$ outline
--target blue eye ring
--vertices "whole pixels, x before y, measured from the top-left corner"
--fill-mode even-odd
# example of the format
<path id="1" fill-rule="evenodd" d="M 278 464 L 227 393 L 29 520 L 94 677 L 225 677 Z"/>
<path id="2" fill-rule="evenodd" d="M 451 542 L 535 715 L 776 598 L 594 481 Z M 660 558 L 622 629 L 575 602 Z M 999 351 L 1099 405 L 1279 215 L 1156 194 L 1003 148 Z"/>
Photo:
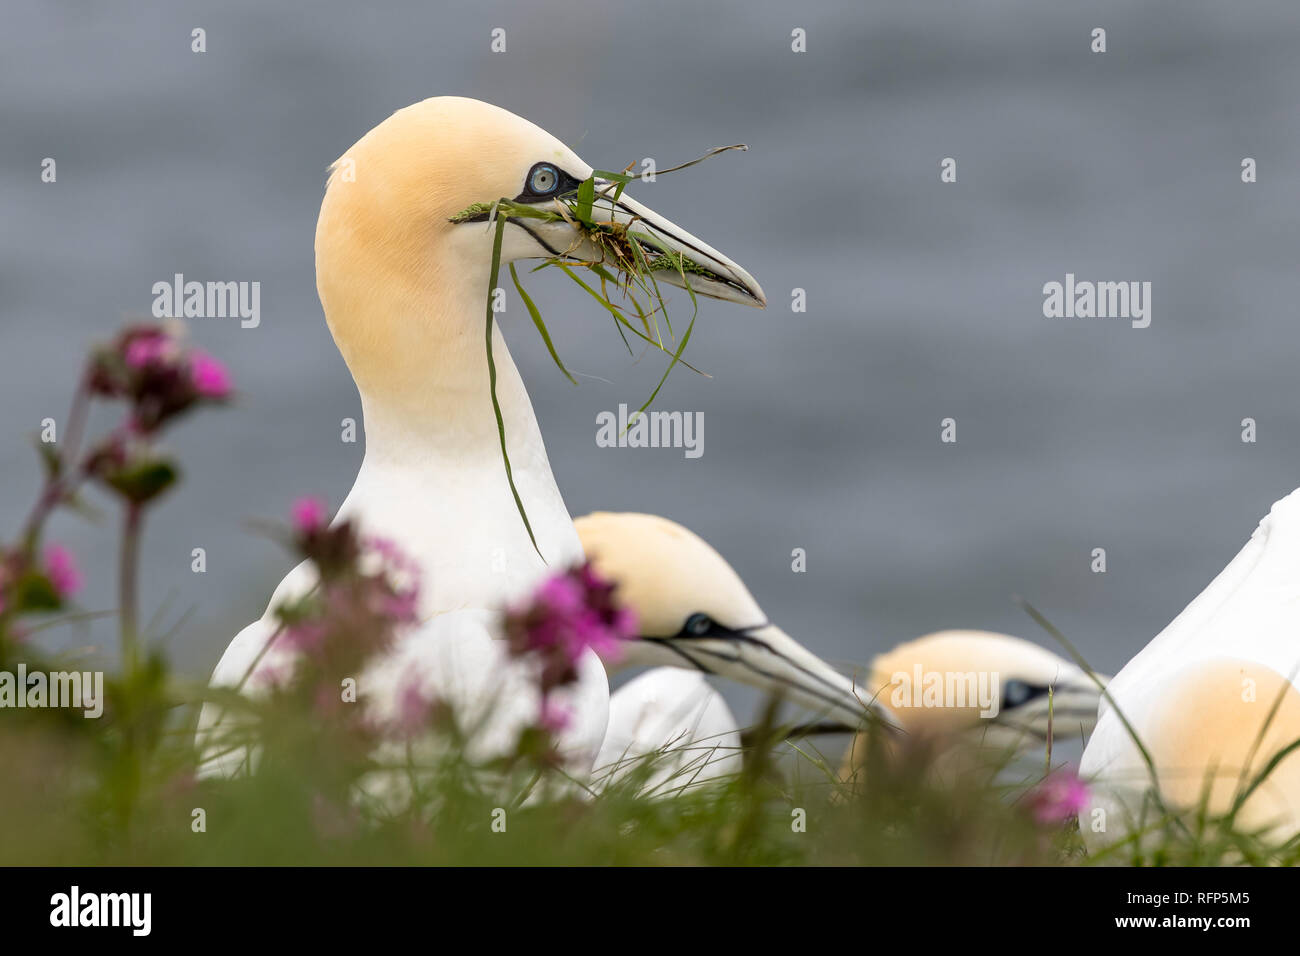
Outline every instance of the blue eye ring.
<path id="1" fill-rule="evenodd" d="M 538 163 L 530 171 L 527 182 L 528 190 L 535 195 L 544 196 L 554 193 L 559 187 L 561 180 L 559 172 L 555 167 L 547 163 Z"/>
<path id="2" fill-rule="evenodd" d="M 689 636 L 702 637 L 708 634 L 713 629 L 713 622 L 706 614 L 700 613 L 693 613 L 687 620 L 682 631 Z"/>

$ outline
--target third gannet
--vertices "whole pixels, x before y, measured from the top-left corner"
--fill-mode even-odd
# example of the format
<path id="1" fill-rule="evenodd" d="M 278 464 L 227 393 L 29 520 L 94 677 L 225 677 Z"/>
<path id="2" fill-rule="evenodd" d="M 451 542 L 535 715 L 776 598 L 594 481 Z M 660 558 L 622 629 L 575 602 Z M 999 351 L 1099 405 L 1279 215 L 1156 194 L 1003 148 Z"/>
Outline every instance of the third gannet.
<path id="1" fill-rule="evenodd" d="M 1049 727 L 1054 740 L 1084 739 L 1094 726 L 1100 690 L 1096 681 L 1079 667 L 1033 643 L 1010 635 L 984 631 L 948 630 L 907 641 L 874 658 L 863 685 L 879 703 L 889 708 L 909 739 L 942 745 L 963 741 L 1007 752 L 1024 749 L 1047 739 Z M 856 736 L 845 755 L 840 775 L 848 780 L 860 767 L 867 750 L 865 737 Z M 938 691 L 932 700 L 924 691 L 927 680 L 933 680 Z M 961 699 L 947 699 L 953 690 L 960 691 Z M 989 692 L 987 701 L 979 700 L 981 690 Z"/>
<path id="2" fill-rule="evenodd" d="M 333 165 L 315 235 L 317 284 L 328 325 L 360 392 L 367 448 L 359 473 L 335 520 L 354 519 L 366 534 L 389 539 L 417 561 L 423 572 L 420 613 L 431 622 L 421 639 L 463 642 L 469 650 L 454 663 L 464 669 L 495 657 L 485 616 L 527 593 L 547 571 L 581 562 L 583 550 L 550 468 L 536 417 L 498 328 L 493 331 L 497 387 L 514 479 L 537 541 L 535 550 L 508 486 L 489 389 L 484 325 L 494 236 L 485 221 L 452 222 L 468 208 L 505 199 L 547 206 L 594 174 L 592 168 L 554 136 L 505 110 L 471 99 L 439 96 L 400 110 L 366 134 Z M 625 224 L 632 220 L 689 263 L 689 285 L 700 295 L 750 305 L 765 305 L 764 293 L 747 271 L 695 237 L 624 194 L 609 215 Z M 302 564 L 280 582 L 263 617 L 236 636 L 212 674 L 215 685 L 239 686 L 276 629 L 275 608 L 314 585 L 313 569 Z M 570 222 L 510 218 L 504 234 L 500 262 L 560 255 L 594 262 L 601 254 Z M 578 765 L 589 764 L 604 733 L 608 688 L 601 663 L 589 652 L 575 696 L 584 704 L 564 742 Z M 200 719 L 200 747 L 222 711 L 209 704 Z M 219 760 L 223 772 L 237 772 L 244 755 L 235 752 Z M 369 695 L 392 695 L 394 687 L 371 680 Z M 658 273 L 659 281 L 682 285 L 677 272 Z"/>
<path id="3" fill-rule="evenodd" d="M 1300 736 L 1300 694 L 1294 685 L 1300 666 L 1300 493 L 1299 489 L 1274 504 L 1240 552 L 1210 584 L 1113 679 L 1100 706 L 1098 723 L 1083 755 L 1080 772 L 1094 780 L 1094 801 L 1080 813 L 1080 829 L 1093 845 L 1118 840 L 1142 822 L 1154 823 L 1160 815 L 1144 804 L 1147 791 L 1158 786 L 1119 714 L 1124 714 L 1155 765 L 1159 791 L 1169 809 L 1185 811 L 1200 806 L 1202 798 L 1211 816 L 1227 812 L 1240 788 Z M 1300 833 L 1300 754 L 1287 754 L 1238 812 L 1238 823 L 1253 828 L 1276 827 L 1279 839 Z"/>

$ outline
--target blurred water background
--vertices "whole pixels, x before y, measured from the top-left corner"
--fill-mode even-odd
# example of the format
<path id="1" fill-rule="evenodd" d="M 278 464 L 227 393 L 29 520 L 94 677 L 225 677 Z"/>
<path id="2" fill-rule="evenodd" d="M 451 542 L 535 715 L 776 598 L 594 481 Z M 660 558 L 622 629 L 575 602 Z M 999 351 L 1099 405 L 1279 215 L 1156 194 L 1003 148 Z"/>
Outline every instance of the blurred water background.
<path id="1" fill-rule="evenodd" d="M 828 658 L 854 664 L 901 640 L 946 627 L 994 628 L 1052 644 L 1010 598 L 1029 598 L 1102 668 L 1115 670 L 1175 615 L 1235 553 L 1272 502 L 1300 484 L 1300 407 L 1296 201 L 1300 193 L 1300 8 L 1292 2 L 990 3 L 566 2 L 84 3 L 8 0 L 0 53 L 0 527 L 15 529 L 38 484 L 38 462 L 26 443 L 47 415 L 61 419 L 84 347 L 151 308 L 153 283 L 172 277 L 261 282 L 262 326 L 197 319 L 192 336 L 230 364 L 242 397 L 231 411 L 203 413 L 174 434 L 187 479 L 147 527 L 144 608 L 165 608 L 160 631 L 190 612 L 168 643 L 182 670 L 206 674 L 238 628 L 258 615 L 290 561 L 245 519 L 281 516 L 302 492 L 343 499 L 363 450 L 339 441 L 340 419 L 361 416 L 356 390 L 328 335 L 315 294 L 312 239 L 327 164 L 397 107 L 446 92 L 487 99 L 537 122 L 605 169 L 653 155 L 662 167 L 734 141 L 752 148 L 636 188 L 636 195 L 747 266 L 770 294 L 765 313 L 706 302 L 687 356 L 714 377 L 675 371 L 657 408 L 705 412 L 705 454 L 596 447 L 596 413 L 643 401 L 664 366 L 658 355 L 630 359 L 602 312 L 556 273 L 530 283 L 568 366 L 591 375 L 575 390 L 557 372 L 521 310 L 507 319 L 507 337 L 528 386 L 571 513 L 607 509 L 661 512 L 697 530 L 732 560 L 772 618 Z M 1119 320 L 1044 319 L 1041 286 L 1070 272 L 1082 279 L 1152 281 L 1153 324 L 1140 331 Z M 87 608 L 112 608 L 115 529 L 63 517 L 53 531 L 84 556 Z M 96 624 L 58 639 L 114 647 L 113 628 Z M 958 183 L 939 184 L 941 158 L 958 159 Z M 958 443 L 940 443 L 939 421 L 957 418 Z M 507 29 L 507 53 L 489 53 L 489 30 Z M 1089 52 L 1094 26 L 1108 29 L 1108 53 Z M 1258 160 L 1259 183 L 1239 181 L 1244 156 Z M 791 28 L 807 29 L 808 53 L 790 52 Z M 58 184 L 40 182 L 42 158 L 57 159 Z M 192 548 L 207 549 L 207 574 L 190 572 Z M 1245 416 L 1258 420 L 1258 443 L 1239 441 Z M 791 573 L 791 549 L 807 549 L 807 573 Z M 192 28 L 207 30 L 207 53 L 190 52 Z M 807 313 L 790 311 L 792 288 L 807 289 Z M 1089 569 L 1095 547 L 1107 549 L 1107 573 Z M 753 698 L 728 691 L 746 714 Z"/>

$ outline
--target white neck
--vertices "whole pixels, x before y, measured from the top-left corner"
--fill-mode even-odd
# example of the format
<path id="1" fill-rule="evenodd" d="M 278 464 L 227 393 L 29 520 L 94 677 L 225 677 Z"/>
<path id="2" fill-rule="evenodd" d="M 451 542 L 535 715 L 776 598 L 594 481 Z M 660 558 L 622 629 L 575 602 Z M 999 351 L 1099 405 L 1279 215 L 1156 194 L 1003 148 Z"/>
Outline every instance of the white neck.
<path id="1" fill-rule="evenodd" d="M 582 549 L 552 472 L 531 403 L 499 330 L 494 327 L 493 352 L 497 375 L 496 394 L 501 407 L 513 477 L 538 546 L 533 546 L 507 481 L 490 391 L 485 336 L 488 273 L 470 269 L 441 271 L 440 279 L 381 303 L 366 299 L 366 315 L 347 318 L 348 338 L 336 335 L 361 392 L 366 438 L 365 459 L 340 515 L 358 520 L 365 532 L 390 538 L 421 562 L 424 572 L 422 609 L 426 616 L 460 608 L 495 608 L 524 594 L 544 573 L 581 561 Z M 358 328 L 384 335 L 381 345 L 350 339 Z"/>

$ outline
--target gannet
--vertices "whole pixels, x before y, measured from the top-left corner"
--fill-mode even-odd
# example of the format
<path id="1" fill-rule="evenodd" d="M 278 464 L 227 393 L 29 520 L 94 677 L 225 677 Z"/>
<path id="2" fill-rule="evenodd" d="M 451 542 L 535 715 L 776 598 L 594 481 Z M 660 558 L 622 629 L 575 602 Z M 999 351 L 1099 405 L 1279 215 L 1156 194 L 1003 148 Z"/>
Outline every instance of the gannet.
<path id="1" fill-rule="evenodd" d="M 787 697 L 800 705 L 856 727 L 871 714 L 887 718 L 884 709 L 873 704 L 851 678 L 839 672 L 772 623 L 732 567 L 713 547 L 688 529 L 664 517 L 649 514 L 596 512 L 575 521 L 584 549 L 598 572 L 617 583 L 619 597 L 639 615 L 641 639 L 629 642 L 616 667 L 680 666 L 738 681 Z"/>
<path id="2" fill-rule="evenodd" d="M 1094 725 L 1100 690 L 1096 681 L 1076 665 L 1024 639 L 1000 633 L 970 630 L 950 630 L 933 633 L 901 644 L 873 659 L 864 686 L 877 702 L 888 707 L 908 739 L 941 745 L 965 741 L 1007 752 L 1022 750 L 1047 739 L 1050 724 L 1053 740 L 1085 738 Z M 840 775 L 849 780 L 860 767 L 868 748 L 865 736 L 855 737 L 844 757 Z M 944 687 L 961 688 L 962 699 L 949 699 L 945 693 L 932 700 L 919 693 L 933 674 Z M 986 689 L 994 706 L 988 709 L 978 697 Z"/>
<path id="3" fill-rule="evenodd" d="M 656 793 L 733 774 L 740 768 L 739 726 L 719 695 L 703 680 L 706 673 L 732 679 L 785 697 L 852 730 L 860 726 L 871 713 L 888 720 L 887 712 L 870 700 L 871 695 L 770 622 L 737 573 L 717 551 L 692 531 L 666 518 L 650 514 L 596 512 L 574 521 L 586 554 L 600 574 L 617 583 L 619 598 L 635 611 L 641 624 L 641 639 L 629 642 L 614 668 L 653 667 L 611 696 L 608 726 L 594 769 L 597 779 L 635 772 L 641 759 L 668 749 L 676 756 L 657 756 L 645 789 Z"/>
<path id="4" fill-rule="evenodd" d="M 361 470 L 334 521 L 354 520 L 366 534 L 388 539 L 416 560 L 423 573 L 420 614 L 429 623 L 359 683 L 362 695 L 391 704 L 401 666 L 425 663 L 460 677 L 463 687 L 440 689 L 449 697 L 484 682 L 483 671 L 500 661 L 490 616 L 507 603 L 522 598 L 547 572 L 581 562 L 584 552 L 552 472 L 530 401 L 498 328 L 493 331 L 496 385 L 516 487 L 537 542 L 530 541 L 507 481 L 489 389 L 484 333 L 494 231 L 482 221 L 451 221 L 472 205 L 506 199 L 542 205 L 575 190 L 594 170 L 561 142 L 537 126 L 502 109 L 471 99 L 438 96 L 398 111 L 364 136 L 332 166 L 315 234 L 317 285 L 328 326 L 361 394 L 366 446 Z M 721 253 L 624 194 L 614 202 L 611 218 L 645 230 L 691 265 L 689 273 L 658 272 L 659 282 L 689 286 L 699 295 L 761 307 L 766 299 L 754 277 Z M 243 686 L 251 665 L 276 632 L 275 608 L 314 586 L 314 571 L 305 563 L 294 569 L 275 590 L 265 614 L 232 640 L 213 673 L 214 686 Z M 578 712 L 560 744 L 578 768 L 589 767 L 605 731 L 609 685 L 600 661 L 588 652 L 571 701 Z M 502 241 L 501 262 L 557 256 L 596 262 L 602 254 L 570 222 L 509 218 Z M 203 745 L 223 711 L 210 703 L 199 718 L 199 746 L 222 773 L 237 772 L 245 758 L 239 751 L 222 755 Z"/>
<path id="5" fill-rule="evenodd" d="M 1300 658 L 1300 496 L 1300 489 L 1275 503 L 1245 545 L 1214 580 L 1111 681 L 1079 770 L 1093 781 L 1094 800 L 1080 814 L 1080 830 L 1093 846 L 1118 840 L 1136 826 L 1156 823 L 1161 815 L 1142 805 L 1154 783 L 1149 769 L 1119 715 L 1127 719 L 1155 765 L 1159 792 L 1169 810 L 1198 809 L 1204 796 L 1210 814 L 1223 814 L 1231 805 L 1241 779 L 1251 779 L 1300 734 L 1300 696 L 1295 687 Z M 1280 840 L 1300 832 L 1300 758 L 1293 753 L 1284 758 L 1240 809 L 1236 822 L 1249 828 L 1275 827 Z"/>

